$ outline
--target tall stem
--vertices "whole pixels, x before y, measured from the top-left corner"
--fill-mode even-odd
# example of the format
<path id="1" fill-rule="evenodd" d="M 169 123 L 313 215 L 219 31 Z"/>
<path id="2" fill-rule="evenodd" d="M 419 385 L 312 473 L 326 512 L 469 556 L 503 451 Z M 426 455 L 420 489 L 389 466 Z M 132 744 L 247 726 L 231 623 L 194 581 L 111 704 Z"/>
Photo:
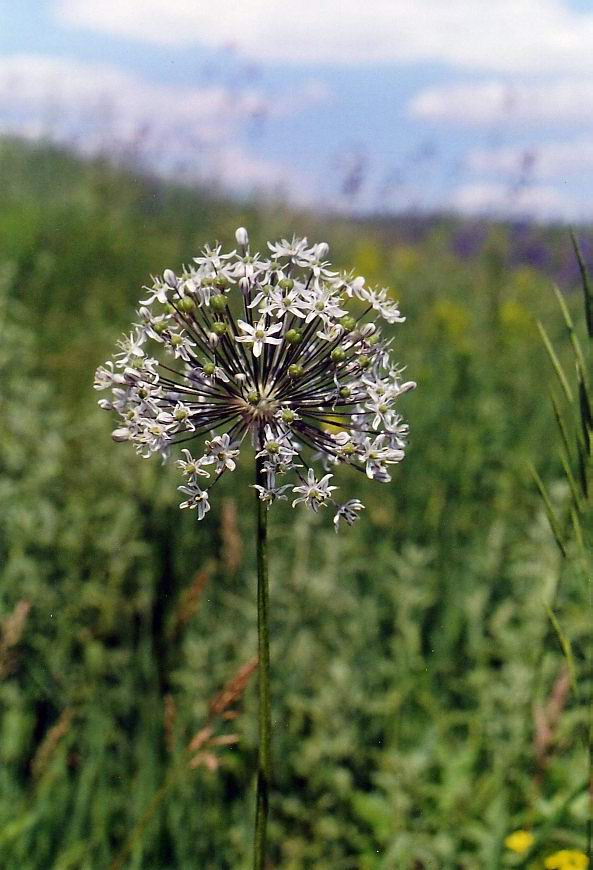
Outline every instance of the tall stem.
<path id="1" fill-rule="evenodd" d="M 259 740 L 254 855 L 254 870 L 263 870 L 265 863 L 271 765 L 271 715 L 269 682 L 270 668 L 268 610 L 268 570 L 267 547 L 267 506 L 260 498 L 256 489 L 257 509 L 257 564 L 258 574 L 257 597 L 258 627 L 258 649 L 259 661 L 258 672 L 259 694 Z M 256 459 L 256 482 L 261 485 L 265 485 L 265 473 L 263 469 L 263 459 Z"/>

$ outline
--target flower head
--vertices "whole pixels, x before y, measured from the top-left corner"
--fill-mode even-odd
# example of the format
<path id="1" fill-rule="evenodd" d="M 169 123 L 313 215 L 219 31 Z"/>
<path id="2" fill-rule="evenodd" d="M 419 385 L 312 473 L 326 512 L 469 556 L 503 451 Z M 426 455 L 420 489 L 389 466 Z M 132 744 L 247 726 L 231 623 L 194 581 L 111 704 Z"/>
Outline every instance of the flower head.
<path id="1" fill-rule="evenodd" d="M 545 859 L 544 864 L 546 870 L 585 870 L 589 865 L 589 859 L 583 852 L 576 850 L 560 850 Z"/>
<path id="2" fill-rule="evenodd" d="M 167 458 L 175 444 L 184 444 L 178 464 L 185 477 L 183 508 L 195 509 L 200 520 L 210 508 L 208 491 L 224 473 L 234 470 L 245 438 L 252 443 L 263 471 L 255 489 L 268 505 L 292 492 L 292 505 L 304 503 L 314 511 L 331 503 L 337 508 L 334 522 L 352 524 L 364 507 L 357 498 L 338 506 L 330 468 L 347 463 L 380 483 L 390 480 L 388 467 L 403 460 L 408 429 L 395 407 L 400 396 L 415 386 L 389 358 L 390 335 L 383 337 L 376 316 L 393 325 L 403 320 L 387 290 L 367 287 L 364 278 L 331 270 L 326 243 L 310 245 L 305 238 L 267 244 L 272 260 L 251 252 L 245 227 L 236 231 L 238 250 L 224 253 L 220 244 L 207 248 L 177 275 L 170 268 L 152 280 L 140 304 L 137 323 L 119 343 L 115 357 L 97 370 L 95 389 L 112 391 L 109 399 L 100 399 L 100 407 L 120 414 L 113 439 L 132 443 L 143 457 L 156 452 Z M 202 455 L 192 453 L 185 443 L 203 441 Z M 318 457 L 323 460 L 322 477 L 311 466 Z M 203 489 L 197 484 L 200 477 L 209 478 Z M 294 475 L 292 483 L 285 481 L 287 473 Z"/>

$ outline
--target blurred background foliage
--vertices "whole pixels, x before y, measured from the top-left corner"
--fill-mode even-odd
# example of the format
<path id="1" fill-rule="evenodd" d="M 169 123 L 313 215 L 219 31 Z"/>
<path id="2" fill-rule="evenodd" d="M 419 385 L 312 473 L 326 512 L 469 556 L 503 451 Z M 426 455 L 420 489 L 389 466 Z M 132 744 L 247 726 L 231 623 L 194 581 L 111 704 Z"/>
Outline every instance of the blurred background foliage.
<path id="1" fill-rule="evenodd" d="M 580 569 L 560 556 L 528 464 L 536 466 L 561 517 L 569 498 L 549 396 L 555 378 L 534 322 L 541 318 L 562 359 L 569 352 L 550 282 L 561 282 L 578 325 L 582 322 L 573 253 L 565 229 L 406 217 L 362 221 L 287 211 L 280 205 L 241 205 L 46 148 L 4 140 L 0 146 L 0 853 L 5 868 L 245 868 L 250 866 L 256 741 L 255 677 L 230 686 L 230 705 L 211 703 L 256 650 L 252 471 L 247 464 L 228 482 L 204 524 L 178 511 L 177 473 L 110 441 L 110 420 L 96 408 L 92 376 L 132 317 L 148 274 L 188 262 L 206 240 L 232 244 L 234 227 L 245 224 L 256 247 L 294 232 L 330 242 L 333 262 L 392 288 L 408 320 L 396 333 L 396 353 L 420 387 L 401 404 L 412 428 L 409 455 L 386 488 L 339 473 L 344 497 L 360 496 L 368 507 L 360 523 L 336 537 L 330 519 L 279 506 L 272 516 L 271 582 L 275 778 L 271 821 L 272 866 L 291 870 L 409 870 L 524 866 L 503 844 L 508 832 L 520 827 L 546 831 L 546 848 L 585 848 L 587 754 L 581 738 L 586 725 L 588 598 Z M 545 605 L 549 604 L 570 641 L 580 696 L 571 691 L 569 669 Z"/>

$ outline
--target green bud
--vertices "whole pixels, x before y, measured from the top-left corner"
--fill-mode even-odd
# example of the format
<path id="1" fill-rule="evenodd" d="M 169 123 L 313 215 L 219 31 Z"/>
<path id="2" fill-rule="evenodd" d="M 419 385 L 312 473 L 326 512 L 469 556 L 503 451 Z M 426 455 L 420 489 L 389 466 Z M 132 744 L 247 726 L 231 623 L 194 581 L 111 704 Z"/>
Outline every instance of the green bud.
<path id="1" fill-rule="evenodd" d="M 168 314 L 173 315 L 177 313 L 175 307 L 170 303 L 165 304 L 165 309 Z"/>
<path id="2" fill-rule="evenodd" d="M 288 368 L 288 373 L 291 378 L 296 378 L 302 376 L 303 372 L 303 367 L 299 364 L 291 364 Z"/>
<path id="3" fill-rule="evenodd" d="M 264 294 L 268 295 L 274 290 L 274 286 L 271 284 L 265 284 L 267 285 L 263 285 L 261 289 Z"/>
<path id="4" fill-rule="evenodd" d="M 208 276 L 201 279 L 201 285 L 205 287 L 208 287 L 213 285 L 214 281 L 215 280 L 211 277 L 208 277 Z"/>
<path id="5" fill-rule="evenodd" d="M 228 303 L 227 298 L 224 294 L 218 294 L 211 297 L 210 304 L 213 310 L 217 312 L 223 312 L 226 308 Z"/>
<path id="6" fill-rule="evenodd" d="M 208 376 L 210 376 L 214 373 L 215 369 L 215 365 L 212 361 L 208 361 L 203 364 L 203 369 L 204 373 Z"/>
<path id="7" fill-rule="evenodd" d="M 331 359 L 335 362 L 341 362 L 345 359 L 346 355 L 345 351 L 342 348 L 338 347 L 331 351 Z"/>
<path id="8" fill-rule="evenodd" d="M 227 330 L 227 324 L 221 321 L 215 321 L 212 326 L 212 330 L 216 336 L 220 336 L 224 335 Z"/>
<path id="9" fill-rule="evenodd" d="M 148 396 L 148 392 L 145 387 L 140 387 L 138 390 L 138 394 L 139 398 L 143 399 L 147 397 Z"/>
<path id="10" fill-rule="evenodd" d="M 380 338 L 380 336 L 376 333 L 374 333 L 374 334 L 367 338 L 367 342 L 370 346 L 374 346 L 375 345 L 379 342 Z"/>
<path id="11" fill-rule="evenodd" d="M 159 335 L 163 334 L 169 327 L 169 324 L 165 321 L 160 321 L 155 323 L 153 327 L 154 331 Z"/>
<path id="12" fill-rule="evenodd" d="M 170 339 L 171 343 L 174 347 L 179 347 L 183 343 L 183 339 L 181 335 L 177 334 L 172 334 Z"/>
<path id="13" fill-rule="evenodd" d="M 344 386 L 339 389 L 339 394 L 341 398 L 348 398 L 351 394 L 351 390 L 348 386 Z"/>
<path id="14" fill-rule="evenodd" d="M 360 355 L 358 358 L 358 362 L 361 369 L 365 369 L 369 367 L 371 360 L 368 356 L 364 355 Z"/>
<path id="15" fill-rule="evenodd" d="M 247 395 L 247 401 L 251 404 L 256 405 L 259 400 L 259 393 L 255 390 L 251 390 Z"/>
<path id="16" fill-rule="evenodd" d="M 229 287 L 229 283 L 228 279 L 222 276 L 219 276 L 214 279 L 213 283 L 216 288 L 223 290 Z"/>
<path id="17" fill-rule="evenodd" d="M 347 331 L 351 331 L 355 328 L 356 324 L 356 319 L 349 315 L 345 315 L 345 316 L 341 318 L 340 323 L 343 328 Z"/>
<path id="18" fill-rule="evenodd" d="M 178 306 L 181 311 L 185 313 L 191 313 L 196 307 L 196 303 L 191 297 L 187 296 L 182 298 L 179 302 Z"/>
<path id="19" fill-rule="evenodd" d="M 289 291 L 293 289 L 294 285 L 294 281 L 289 278 L 282 278 L 278 283 L 279 288 L 283 290 Z"/>
<path id="20" fill-rule="evenodd" d="M 301 341 L 302 337 L 301 331 L 297 329 L 291 329 L 286 332 L 284 337 L 289 344 L 295 344 Z"/>

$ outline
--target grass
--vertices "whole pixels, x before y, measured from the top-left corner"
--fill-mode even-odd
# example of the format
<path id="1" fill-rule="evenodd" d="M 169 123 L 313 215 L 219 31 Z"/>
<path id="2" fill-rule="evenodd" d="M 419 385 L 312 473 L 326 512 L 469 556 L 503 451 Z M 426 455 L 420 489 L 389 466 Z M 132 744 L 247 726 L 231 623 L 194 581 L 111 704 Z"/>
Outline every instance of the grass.
<path id="1" fill-rule="evenodd" d="M 251 860 L 257 737 L 256 691 L 251 682 L 213 738 L 236 735 L 238 741 L 213 743 L 197 766 L 187 763 L 187 747 L 209 718 L 209 703 L 256 652 L 254 521 L 249 468 L 241 469 L 201 525 L 177 511 L 176 473 L 110 442 L 108 420 L 96 408 L 91 375 L 130 320 L 140 287 L 149 273 L 189 260 L 206 240 L 230 240 L 241 223 L 257 241 L 298 232 L 330 242 L 334 260 L 392 288 L 409 320 L 398 332 L 399 354 L 420 388 L 401 405 L 412 431 L 410 454 L 387 488 L 340 474 L 344 497 L 360 496 L 369 508 L 351 532 L 335 536 L 330 519 L 278 507 L 270 522 L 270 601 L 275 772 L 270 830 L 273 867 L 330 870 L 437 870 L 537 866 L 556 848 L 586 849 L 590 611 L 579 547 L 589 533 L 585 440 L 590 434 L 587 367 L 575 368 L 576 336 L 583 355 L 588 344 L 570 241 L 562 230 L 461 224 L 453 220 L 354 222 L 267 206 L 240 206 L 95 162 L 86 164 L 58 151 L 6 141 L 0 147 L 0 380 L 0 704 L 0 849 L 6 866 L 24 868 L 248 868 Z M 508 832 L 525 826 L 537 840 L 529 857 L 515 855 L 503 846 Z M 552 277 L 564 283 L 563 314 L 551 288 Z M 552 366 L 535 321 L 543 324 L 556 360 Z M 543 271 L 534 265 L 533 248 L 545 254 Z M 535 468 L 547 501 L 543 501 L 529 469 Z M 563 555 L 547 520 L 554 517 Z M 573 402 L 557 378 L 561 367 Z"/>

